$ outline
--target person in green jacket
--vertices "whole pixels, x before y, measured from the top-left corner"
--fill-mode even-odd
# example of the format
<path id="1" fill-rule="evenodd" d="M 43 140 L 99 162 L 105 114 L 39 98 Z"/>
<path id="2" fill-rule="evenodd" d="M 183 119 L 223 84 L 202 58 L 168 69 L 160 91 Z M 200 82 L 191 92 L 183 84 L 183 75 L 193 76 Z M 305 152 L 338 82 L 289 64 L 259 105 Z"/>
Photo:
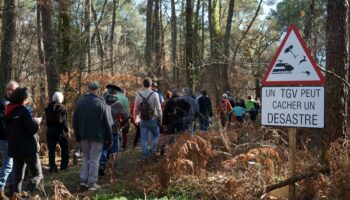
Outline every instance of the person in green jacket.
<path id="1" fill-rule="evenodd" d="M 250 97 L 252 96 L 248 96 L 248 100 L 245 103 L 246 109 L 250 111 L 249 112 L 250 118 L 253 123 L 255 123 L 256 119 L 256 115 L 255 100 Z"/>

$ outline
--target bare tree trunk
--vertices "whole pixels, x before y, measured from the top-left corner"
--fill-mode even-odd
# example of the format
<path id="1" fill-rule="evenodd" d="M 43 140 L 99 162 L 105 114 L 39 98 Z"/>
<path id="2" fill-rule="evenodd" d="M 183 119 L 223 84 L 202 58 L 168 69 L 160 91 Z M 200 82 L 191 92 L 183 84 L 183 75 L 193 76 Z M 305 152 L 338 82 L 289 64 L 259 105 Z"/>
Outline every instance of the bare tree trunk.
<path id="1" fill-rule="evenodd" d="M 113 0 L 113 7 L 112 18 L 111 31 L 109 39 L 110 51 L 110 63 L 111 73 L 114 77 L 114 33 L 116 22 L 116 12 L 119 2 L 119 0 Z"/>
<path id="2" fill-rule="evenodd" d="M 41 77 L 45 77 L 45 61 L 43 49 L 42 32 L 42 21 L 41 12 L 42 8 L 41 7 L 41 3 L 39 3 L 39 0 L 37 0 L 37 41 L 38 51 L 39 63 L 40 63 L 38 72 L 39 76 L 38 78 Z M 45 106 L 46 86 L 46 82 L 45 78 L 40 78 L 39 86 L 40 94 L 40 102 L 43 107 Z"/>
<path id="3" fill-rule="evenodd" d="M 223 73 L 223 78 L 224 82 L 225 82 L 223 86 L 224 91 L 230 91 L 229 78 L 228 74 L 229 74 L 228 68 L 230 55 L 231 40 L 230 42 L 231 34 L 232 21 L 233 17 L 235 0 L 230 0 L 229 4 L 228 13 L 226 24 L 226 28 L 223 42 L 224 50 L 224 63 L 222 69 Z"/>
<path id="4" fill-rule="evenodd" d="M 57 65 L 57 53 L 55 49 L 56 49 L 54 45 L 55 43 L 55 39 L 54 34 L 52 28 L 52 19 L 51 21 L 52 13 L 52 4 L 53 4 L 52 0 L 38 0 L 41 4 L 40 8 L 43 10 L 41 10 L 42 22 L 43 34 L 43 38 L 45 61 L 47 75 L 48 89 L 48 93 L 50 97 L 52 96 L 54 92 L 58 90 L 60 85 L 59 69 Z"/>
<path id="5" fill-rule="evenodd" d="M 98 44 L 98 50 L 100 58 L 100 67 L 101 73 L 103 76 L 104 72 L 104 51 L 103 47 L 102 38 L 100 31 L 99 26 L 97 19 L 97 16 L 94 4 L 93 2 L 91 5 L 91 13 L 92 11 L 95 27 L 96 33 Z"/>
<path id="6" fill-rule="evenodd" d="M 193 39 L 194 39 L 193 35 L 194 35 L 192 26 L 193 22 L 192 16 L 193 14 L 192 4 L 192 0 L 186 0 L 186 4 L 185 13 L 186 13 L 185 18 L 185 28 L 186 26 L 185 33 L 185 56 L 186 74 L 187 82 L 192 88 L 194 85 L 193 68 L 194 63 L 193 62 Z"/>
<path id="7" fill-rule="evenodd" d="M 153 10 L 153 6 L 154 0 L 147 0 L 147 5 L 146 24 L 146 39 L 145 54 L 146 66 L 147 66 L 149 70 L 152 64 L 152 54 L 153 44 L 152 40 L 153 36 L 153 28 L 152 30 L 153 24 L 152 16 Z"/>
<path id="8" fill-rule="evenodd" d="M 161 59 L 162 55 L 161 48 L 161 31 L 162 33 L 161 24 L 161 0 L 155 0 L 154 17 L 155 23 L 154 21 L 155 33 L 154 41 L 155 63 L 155 70 L 157 78 L 160 78 L 161 76 L 161 68 L 162 64 Z"/>
<path id="9" fill-rule="evenodd" d="M 175 0 L 171 0 L 171 44 L 172 54 L 171 60 L 172 60 L 173 78 L 173 82 L 177 81 L 176 80 L 177 56 L 177 30 L 176 15 Z"/>
<path id="10" fill-rule="evenodd" d="M 59 2 L 60 28 L 60 43 L 59 41 L 60 46 L 59 50 L 60 64 L 60 69 L 64 72 L 70 71 L 69 69 L 71 66 L 69 62 L 70 50 L 70 42 L 71 44 L 70 33 L 69 11 L 69 7 L 68 0 L 60 0 Z"/>
<path id="11" fill-rule="evenodd" d="M 86 44 L 85 50 L 87 57 L 87 63 L 88 73 L 91 73 L 91 35 L 90 31 L 91 23 L 91 0 L 85 0 L 85 26 L 84 30 L 86 39 L 85 38 Z"/>
<path id="12" fill-rule="evenodd" d="M 210 26 L 211 31 L 212 39 L 211 37 L 212 52 L 211 57 L 212 59 L 215 63 L 211 65 L 211 70 L 212 82 L 215 86 L 214 91 L 214 93 L 216 97 L 216 102 L 218 102 L 219 101 L 222 88 L 221 85 L 221 71 L 220 69 L 221 65 L 217 63 L 223 57 L 220 55 L 221 51 L 221 44 L 222 32 L 219 21 L 219 4 L 218 0 L 213 0 L 211 7 L 211 28 Z"/>
<path id="13" fill-rule="evenodd" d="M 307 12 L 306 13 L 306 20 L 304 30 L 304 39 L 308 42 L 309 42 L 311 35 L 313 27 L 313 22 L 315 11 L 315 0 L 308 0 L 307 3 L 308 1 L 309 8 Z"/>
<path id="14" fill-rule="evenodd" d="M 332 71 L 337 74 L 341 75 L 344 80 L 348 82 L 349 78 L 349 5 L 349 0 L 328 0 L 327 12 L 327 23 L 326 27 L 327 37 L 327 70 Z M 332 76 L 327 76 L 326 81 L 327 107 L 325 139 L 328 144 L 338 138 L 346 135 L 347 120 L 348 114 L 348 90 L 344 83 Z"/>
<path id="15" fill-rule="evenodd" d="M 6 83 L 11 79 L 11 76 L 13 68 L 13 44 L 15 40 L 16 33 L 15 26 L 15 1 L 13 0 L 5 0 L 4 3 L 3 15 L 2 22 L 2 37 L 1 46 L 0 69 L 0 94 L 4 94 L 4 91 Z"/>

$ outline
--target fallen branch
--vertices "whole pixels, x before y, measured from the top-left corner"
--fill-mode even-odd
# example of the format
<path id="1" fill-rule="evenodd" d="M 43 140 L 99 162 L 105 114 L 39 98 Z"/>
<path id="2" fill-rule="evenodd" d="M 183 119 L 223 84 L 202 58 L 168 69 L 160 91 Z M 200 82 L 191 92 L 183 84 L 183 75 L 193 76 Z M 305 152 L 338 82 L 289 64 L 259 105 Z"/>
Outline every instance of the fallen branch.
<path id="1" fill-rule="evenodd" d="M 307 178 L 315 176 L 321 173 L 329 173 L 329 168 L 325 167 L 324 167 L 320 169 L 315 171 L 302 174 L 300 174 L 292 178 L 290 178 L 288 179 L 273 185 L 268 186 L 262 191 L 258 192 L 256 196 L 259 197 L 266 193 L 276 189 L 279 188 L 283 187 L 288 185 L 302 180 Z"/>

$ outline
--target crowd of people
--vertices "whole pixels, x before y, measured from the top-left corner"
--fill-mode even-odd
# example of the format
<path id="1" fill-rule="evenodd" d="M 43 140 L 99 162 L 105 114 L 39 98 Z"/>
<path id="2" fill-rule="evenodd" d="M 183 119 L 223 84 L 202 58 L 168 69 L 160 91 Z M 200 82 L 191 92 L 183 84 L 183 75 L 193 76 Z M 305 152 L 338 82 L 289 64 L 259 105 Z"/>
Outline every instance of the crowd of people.
<path id="1" fill-rule="evenodd" d="M 151 160 L 157 163 L 160 149 L 164 151 L 164 144 L 160 145 L 159 140 L 161 134 L 174 135 L 186 132 L 194 134 L 196 130 L 207 131 L 214 115 L 216 114 L 220 120 L 220 125 L 224 128 L 231 123 L 241 124 L 244 119 L 244 114 L 249 113 L 251 122 L 254 123 L 260 107 L 260 102 L 250 97 L 245 101 L 239 98 L 235 99 L 227 92 L 223 94 L 215 113 L 213 113 L 212 103 L 206 91 L 202 90 L 196 97 L 188 87 L 167 91 L 165 97 L 159 89 L 158 84 L 149 78 L 145 78 L 143 82 L 143 89 L 136 93 L 134 102 L 130 104 L 129 100 L 126 95 L 126 90 L 114 84 L 107 85 L 104 91 L 97 82 L 88 83 L 87 93 L 77 101 L 73 116 L 73 127 L 75 138 L 82 152 L 82 167 L 80 173 L 80 186 L 92 191 L 101 187 L 97 184 L 99 175 L 104 175 L 106 167 L 111 156 L 115 157 L 117 152 L 123 151 L 127 148 L 130 125 L 134 125 L 136 132 L 132 147 L 135 147 L 141 139 L 142 160 L 146 162 Z M 33 117 L 31 94 L 28 88 L 19 86 L 18 82 L 12 81 L 7 84 L 6 93 L 0 104 L 0 148 L 2 159 L 2 167 L 0 171 L 0 200 L 8 198 L 5 193 L 5 185 L 9 186 L 8 196 L 22 191 L 22 183 L 25 176 L 26 168 L 28 168 L 32 177 L 28 182 L 28 187 L 24 190 L 34 193 L 43 177 L 39 153 L 39 139 L 37 133 L 43 117 Z M 62 93 L 57 91 L 53 95 L 49 104 L 45 109 L 45 119 L 47 128 L 46 135 L 46 140 L 49 153 L 49 173 L 68 170 L 69 156 L 68 140 L 70 136 L 67 119 L 67 108 L 63 105 L 64 97 Z M 56 164 L 55 156 L 57 143 L 61 148 L 61 161 L 59 170 Z M 174 137 L 169 137 L 169 144 L 174 143 Z"/>

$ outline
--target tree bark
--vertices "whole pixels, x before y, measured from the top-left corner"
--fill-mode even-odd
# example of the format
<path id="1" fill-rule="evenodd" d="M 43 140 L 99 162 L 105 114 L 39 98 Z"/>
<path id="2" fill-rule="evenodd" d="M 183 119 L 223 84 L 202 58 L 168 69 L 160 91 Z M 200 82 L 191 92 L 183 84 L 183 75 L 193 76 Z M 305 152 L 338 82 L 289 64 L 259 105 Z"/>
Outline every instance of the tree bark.
<path id="1" fill-rule="evenodd" d="M 185 13 L 186 13 L 185 18 L 185 59 L 186 73 L 187 83 L 192 87 L 194 86 L 193 67 L 193 38 L 194 40 L 193 33 L 193 29 L 192 25 L 193 20 L 192 17 L 193 13 L 192 4 L 192 0 L 186 0 L 186 4 Z"/>
<path id="2" fill-rule="evenodd" d="M 152 43 L 153 28 L 152 30 L 153 24 L 152 16 L 153 10 L 153 6 L 154 0 L 147 0 L 147 5 L 146 24 L 146 39 L 145 52 L 145 56 L 146 66 L 147 66 L 149 70 L 152 65 L 152 56 L 153 42 Z"/>
<path id="3" fill-rule="evenodd" d="M 112 18 L 111 31 L 109 39 L 110 51 L 110 63 L 111 73 L 113 77 L 114 75 L 114 33 L 116 22 L 116 11 L 118 7 L 119 1 L 120 0 L 113 0 L 113 5 Z"/>
<path id="4" fill-rule="evenodd" d="M 349 5 L 349 0 L 328 0 L 327 13 L 327 23 L 326 27 L 327 39 L 327 70 L 332 71 L 336 74 L 342 75 L 345 81 L 348 82 L 349 78 Z M 348 90 L 345 84 L 332 76 L 326 76 L 326 92 L 327 98 L 326 115 L 325 140 L 328 144 L 338 138 L 346 135 L 347 120 L 348 112 Z"/>
<path id="5" fill-rule="evenodd" d="M 175 0 L 171 0 L 171 50 L 172 48 L 171 55 L 172 66 L 173 76 L 173 82 L 175 82 L 177 76 L 176 75 L 177 69 L 176 71 L 177 65 L 177 28 L 176 15 Z"/>
<path id="6" fill-rule="evenodd" d="M 60 0 L 59 2 L 59 6 L 60 26 L 60 46 L 59 51 L 60 63 L 60 69 L 64 72 L 70 71 L 71 65 L 69 61 L 71 40 L 70 35 L 71 35 L 70 30 L 69 9 L 69 5 L 68 0 Z"/>
<path id="7" fill-rule="evenodd" d="M 13 0 L 5 0 L 4 3 L 3 15 L 2 22 L 2 37 L 1 46 L 0 69 L 0 94 L 4 94 L 4 90 L 7 83 L 11 78 L 11 76 L 13 68 L 13 47 L 15 40 L 16 35 L 15 24 L 15 1 Z"/>
<path id="8" fill-rule="evenodd" d="M 96 34 L 97 38 L 98 46 L 98 51 L 100 58 L 100 67 L 101 73 L 103 76 L 104 72 L 104 52 L 102 38 L 100 31 L 99 25 L 97 19 L 97 15 L 94 4 L 92 2 L 91 7 L 91 11 L 93 15 L 93 19 L 94 21 Z"/>
<path id="9" fill-rule="evenodd" d="M 161 22 L 161 0 L 155 0 L 154 17 L 154 24 L 155 30 L 154 44 L 155 62 L 155 70 L 157 78 L 160 78 L 161 76 L 162 58 L 161 60 L 162 56 L 161 45 L 162 47 L 161 40 L 162 29 Z"/>
<path id="10" fill-rule="evenodd" d="M 38 77 L 40 81 L 39 82 L 40 98 L 40 102 L 43 107 L 45 106 L 46 86 L 46 79 L 44 78 L 39 78 L 41 77 L 45 77 L 45 61 L 43 49 L 42 32 L 42 21 L 41 12 L 42 8 L 41 7 L 41 3 L 39 3 L 39 0 L 37 0 L 37 11 L 36 9 L 37 15 L 37 40 L 38 52 L 39 64 L 38 69 L 39 75 Z"/>
<path id="11" fill-rule="evenodd" d="M 51 21 L 52 13 L 52 4 L 53 4 L 52 0 L 38 0 L 41 4 L 40 8 L 41 8 L 42 19 L 43 37 L 44 50 L 46 70 L 47 75 L 48 89 L 48 93 L 50 97 L 52 96 L 54 92 L 58 90 L 60 85 L 59 68 L 57 65 L 57 54 L 56 49 L 54 45 L 56 40 L 55 39 L 54 34 L 52 28 L 52 19 Z"/>
<path id="12" fill-rule="evenodd" d="M 88 73 L 91 73 L 91 34 L 90 30 L 91 26 L 91 0 L 85 0 L 85 14 L 84 18 L 85 22 L 84 31 L 85 39 L 86 43 L 85 52 L 87 56 L 87 63 Z"/>
<path id="13" fill-rule="evenodd" d="M 311 35 L 313 27 L 313 22 L 315 11 L 315 0 L 308 0 L 308 6 L 309 4 L 308 11 L 306 13 L 304 32 L 304 37 L 305 41 L 309 42 Z"/>
<path id="14" fill-rule="evenodd" d="M 221 60 L 222 60 L 221 52 L 222 50 L 221 46 L 222 32 L 219 21 L 219 4 L 218 0 L 214 0 L 212 1 L 211 10 L 211 28 L 210 26 L 211 32 L 211 39 L 212 53 L 211 57 L 213 62 L 211 68 L 212 83 L 215 85 L 214 92 L 216 98 L 216 102 L 219 102 L 221 91 L 222 93 L 222 83 L 221 79 L 222 79 L 221 75 L 222 70 L 220 69 L 221 65 L 217 63 Z"/>
<path id="15" fill-rule="evenodd" d="M 230 0 L 229 4 L 228 13 L 226 24 L 226 28 L 223 42 L 224 52 L 224 63 L 222 69 L 223 73 L 223 79 L 225 83 L 224 82 L 223 89 L 225 91 L 230 91 L 229 78 L 228 73 L 229 75 L 228 67 L 229 63 L 231 40 L 230 42 L 231 34 L 232 21 L 233 17 L 235 0 Z"/>

